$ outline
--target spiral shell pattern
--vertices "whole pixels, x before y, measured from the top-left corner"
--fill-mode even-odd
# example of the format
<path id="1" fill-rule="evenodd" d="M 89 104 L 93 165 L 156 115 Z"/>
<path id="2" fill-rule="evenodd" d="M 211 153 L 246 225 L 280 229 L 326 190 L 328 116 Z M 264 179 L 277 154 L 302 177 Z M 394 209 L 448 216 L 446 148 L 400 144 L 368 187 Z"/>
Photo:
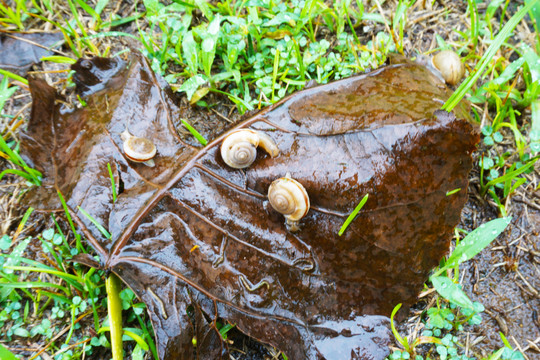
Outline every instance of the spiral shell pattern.
<path id="1" fill-rule="evenodd" d="M 279 154 L 279 150 L 273 140 L 266 134 L 256 131 L 248 129 L 241 129 L 232 132 L 226 137 L 221 146 L 221 154 L 222 158 L 227 165 L 236 169 L 241 169 L 249 167 L 255 160 L 257 155 L 257 147 L 260 146 L 273 157 L 277 156 Z"/>
<path id="2" fill-rule="evenodd" d="M 305 188 L 297 181 L 288 177 L 284 177 L 276 180 L 270 185 L 268 192 L 268 198 L 271 205 L 274 209 L 284 215 L 288 221 L 298 221 L 308 213 L 310 206 L 309 197 Z"/>

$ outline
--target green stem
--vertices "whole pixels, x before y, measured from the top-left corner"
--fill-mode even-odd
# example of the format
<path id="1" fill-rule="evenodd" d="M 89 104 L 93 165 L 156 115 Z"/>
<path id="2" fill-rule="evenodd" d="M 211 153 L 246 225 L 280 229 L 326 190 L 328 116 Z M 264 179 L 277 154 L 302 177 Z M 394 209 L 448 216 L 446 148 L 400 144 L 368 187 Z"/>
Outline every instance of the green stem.
<path id="1" fill-rule="evenodd" d="M 120 288 L 120 281 L 117 276 L 111 273 L 106 281 L 106 289 L 108 296 L 108 312 L 110 327 L 110 335 L 113 360 L 123 360 L 122 328 L 122 304 L 119 296 Z"/>

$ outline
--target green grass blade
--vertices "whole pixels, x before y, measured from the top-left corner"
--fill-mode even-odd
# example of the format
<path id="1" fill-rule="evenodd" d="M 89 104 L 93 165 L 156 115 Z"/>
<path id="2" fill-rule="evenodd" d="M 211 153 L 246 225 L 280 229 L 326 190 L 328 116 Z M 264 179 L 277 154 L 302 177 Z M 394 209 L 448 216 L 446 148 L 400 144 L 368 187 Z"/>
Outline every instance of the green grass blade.
<path id="1" fill-rule="evenodd" d="M 110 177 L 111 183 L 111 187 L 113 199 L 113 203 L 115 203 L 117 198 L 116 187 L 114 178 L 110 164 L 111 163 L 107 163 L 108 172 Z"/>
<path id="2" fill-rule="evenodd" d="M 136 40 L 140 40 L 140 38 L 128 33 L 116 31 L 111 31 L 107 32 L 103 32 L 91 35 L 85 36 L 79 40 L 84 41 L 89 40 L 97 38 L 114 37 L 122 37 L 120 36 L 128 37 L 132 38 Z"/>
<path id="3" fill-rule="evenodd" d="M 506 174 L 499 177 L 488 182 L 485 186 L 486 191 L 492 186 L 496 185 L 496 184 L 505 182 L 518 176 L 533 167 L 536 162 L 540 157 L 540 156 L 535 156 L 537 157 L 532 158 L 528 163 L 521 167 L 515 170 L 507 172 Z M 485 191 L 482 192 L 485 193 Z"/>
<path id="4" fill-rule="evenodd" d="M 16 356 L 1 344 L 0 345 L 0 359 L 5 360 L 19 360 Z"/>
<path id="5" fill-rule="evenodd" d="M 204 146 L 206 146 L 208 142 L 207 141 L 199 132 L 188 123 L 185 119 L 181 119 L 182 124 L 186 127 L 195 138 Z"/>
<path id="6" fill-rule="evenodd" d="M 278 70 L 278 68 L 280 57 L 280 53 L 279 48 L 275 48 L 275 53 L 273 65 L 272 80 L 272 91 L 271 98 L 272 104 L 275 100 L 275 88 Z"/>
<path id="7" fill-rule="evenodd" d="M 76 62 L 76 60 L 68 57 L 62 56 L 46 56 L 48 57 L 43 57 L 39 60 L 44 61 L 48 61 L 56 63 L 69 64 L 75 64 Z"/>
<path id="8" fill-rule="evenodd" d="M 95 219 L 82 208 L 79 205 L 78 207 L 79 211 L 89 219 L 104 236 L 108 239 L 112 238 L 111 237 L 111 234 Z"/>
<path id="9" fill-rule="evenodd" d="M 97 23 L 99 23 L 101 20 L 100 15 L 95 12 L 95 10 L 90 7 L 85 1 L 81 0 L 76 0 L 76 1 L 81 8 L 86 11 L 89 15 L 91 15 L 96 22 Z"/>
<path id="10" fill-rule="evenodd" d="M 473 49 L 477 49 L 478 38 L 478 34 L 479 30 L 478 25 L 478 12 L 476 2 L 473 0 L 467 0 L 469 9 L 470 17 L 471 31 L 471 35 L 470 37 L 473 45 Z"/>
<path id="11" fill-rule="evenodd" d="M 146 13 L 137 13 L 137 14 L 127 17 L 119 19 L 109 22 L 102 23 L 99 27 L 100 28 L 105 28 L 109 27 L 113 28 L 142 18 L 145 14 Z M 123 33 L 126 34 L 128 33 Z"/>
<path id="12" fill-rule="evenodd" d="M 59 197 L 67 219 L 76 240 L 76 247 L 79 251 L 80 252 L 84 252 L 84 250 L 81 242 L 81 238 L 80 234 L 77 233 L 76 228 L 73 222 L 70 214 L 69 209 L 62 194 L 58 189 L 57 192 Z"/>
<path id="13" fill-rule="evenodd" d="M 28 80 L 18 75 L 3 69 L 0 69 L 0 74 L 1 74 L 8 77 L 18 81 L 26 85 L 28 85 Z"/>
<path id="14" fill-rule="evenodd" d="M 19 166 L 22 167 L 24 163 L 24 162 L 20 156 L 20 155 L 13 151 L 2 137 L 0 135 L 0 150 L 6 154 L 9 158 L 9 161 L 13 162 L 14 164 Z"/>
<path id="15" fill-rule="evenodd" d="M 499 334 L 503 343 L 505 346 L 506 347 L 512 350 L 513 349 L 511 345 L 505 335 L 501 332 L 499 332 Z"/>
<path id="16" fill-rule="evenodd" d="M 58 277 L 64 280 L 79 291 L 84 291 L 84 286 L 80 283 L 80 279 L 77 276 L 59 271 L 55 269 L 51 269 L 39 267 L 20 266 L 8 265 L 4 265 L 4 269 L 7 269 L 15 271 L 24 271 L 42 273 L 47 273 Z M 21 259 L 22 262 L 26 262 L 25 259 Z"/>
<path id="17" fill-rule="evenodd" d="M 368 196 L 370 194 L 366 194 L 350 215 L 348 217 L 342 226 L 338 234 L 340 236 L 343 234 L 346 229 L 354 219 L 359 212 L 365 204 L 367 202 Z"/>
<path id="18" fill-rule="evenodd" d="M 148 345 L 143 338 L 134 332 L 126 329 L 123 329 L 123 334 L 129 337 L 135 341 L 144 351 L 148 351 L 149 350 L 149 346 Z"/>
<path id="19" fill-rule="evenodd" d="M 64 304 L 71 305 L 72 305 L 72 302 L 70 298 L 45 290 L 39 290 L 35 291 L 40 295 L 42 296 L 46 296 Z M 91 296 L 90 299 L 92 298 Z"/>
<path id="20" fill-rule="evenodd" d="M 13 241 L 15 241 L 23 230 L 25 225 L 34 209 L 33 207 L 29 207 L 26 211 L 22 219 L 19 224 L 13 237 Z"/>
<path id="21" fill-rule="evenodd" d="M 95 12 L 100 15 L 101 15 L 102 12 L 108 4 L 110 0 L 97 0 L 97 3 L 95 7 Z"/>
<path id="22" fill-rule="evenodd" d="M 55 288 L 61 290 L 67 295 L 69 295 L 69 291 L 66 287 L 52 283 L 44 282 L 39 282 L 35 281 L 37 282 L 16 282 L 2 283 L 2 287 L 7 288 L 25 289 L 34 288 Z"/>
<path id="23" fill-rule="evenodd" d="M 155 359 L 159 359 L 153 337 L 150 333 L 148 329 L 148 328 L 143 320 L 139 315 L 135 313 L 135 317 L 136 316 L 139 323 L 140 327 L 143 332 L 143 337 L 145 338 L 146 342 L 148 345 L 151 352 Z"/>
<path id="24" fill-rule="evenodd" d="M 35 185 L 40 186 L 42 174 L 38 171 L 29 167 L 24 161 L 18 153 L 12 150 L 0 135 L 0 151 L 4 152 L 8 157 L 11 162 L 18 166 L 23 168 L 27 173 L 14 169 L 7 169 L 3 171 L 0 175 L 0 180 L 5 174 L 9 173 L 20 176 L 24 178 L 29 181 Z"/>
<path id="25" fill-rule="evenodd" d="M 254 108 L 250 103 L 245 101 L 237 96 L 233 94 L 216 89 L 212 88 L 211 87 L 210 91 L 222 94 L 228 96 L 230 100 L 234 102 L 236 105 L 240 104 L 246 109 L 249 111 L 253 110 Z"/>
<path id="26" fill-rule="evenodd" d="M 461 192 L 461 188 L 457 188 L 452 190 L 447 191 L 446 196 L 450 196 L 459 192 L 460 190 Z"/>
<path id="27" fill-rule="evenodd" d="M 397 312 L 398 312 L 402 305 L 403 304 L 399 303 L 394 308 L 391 314 L 390 320 L 391 328 L 393 334 L 397 341 L 398 342 L 406 349 L 407 349 L 408 345 L 407 341 L 403 339 L 403 338 L 399 333 L 395 327 L 394 322 L 394 318 Z"/>
<path id="28" fill-rule="evenodd" d="M 505 348 L 501 348 L 492 354 L 487 360 L 496 360 L 500 359 L 504 352 Z"/>
<path id="29" fill-rule="evenodd" d="M 28 181 L 33 183 L 33 179 L 30 175 L 23 171 L 14 169 L 6 169 L 0 173 L 0 181 L 6 174 L 10 174 L 19 176 L 27 180 Z"/>
<path id="30" fill-rule="evenodd" d="M 9 78 L 5 76 L 4 76 L 1 82 L 0 83 L 0 113 L 4 108 L 5 102 L 13 96 L 14 94 L 19 88 L 18 86 L 9 86 Z"/>
<path id="31" fill-rule="evenodd" d="M 83 37 L 86 37 L 87 35 L 86 29 L 84 25 L 83 25 L 79 16 L 79 11 L 78 13 L 77 9 L 72 1 L 73 0 L 67 0 L 73 16 Z"/>
<path id="32" fill-rule="evenodd" d="M 511 217 L 506 217 L 493 220 L 485 224 L 481 225 L 476 229 L 469 233 L 456 247 L 448 259 L 447 264 L 452 267 L 472 258 L 493 241 L 509 224 L 511 220 Z"/>
<path id="33" fill-rule="evenodd" d="M 445 103 L 441 108 L 449 112 L 453 110 L 464 97 L 482 74 L 484 70 L 493 58 L 500 47 L 511 34 L 513 30 L 521 20 L 534 5 L 539 0 L 528 3 L 517 12 L 516 12 L 499 33 L 475 67 L 471 75 L 465 80 Z"/>

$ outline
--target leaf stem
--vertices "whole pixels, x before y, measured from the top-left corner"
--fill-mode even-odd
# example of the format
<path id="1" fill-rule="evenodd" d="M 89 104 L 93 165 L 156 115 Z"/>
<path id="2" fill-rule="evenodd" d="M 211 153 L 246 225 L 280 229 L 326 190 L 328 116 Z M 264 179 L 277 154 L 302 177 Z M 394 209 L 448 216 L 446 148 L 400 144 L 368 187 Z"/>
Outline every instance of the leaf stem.
<path id="1" fill-rule="evenodd" d="M 119 296 L 120 282 L 115 274 L 111 273 L 106 281 L 106 285 L 108 308 L 108 312 L 110 327 L 110 335 L 113 360 L 123 360 L 122 327 L 122 304 Z"/>

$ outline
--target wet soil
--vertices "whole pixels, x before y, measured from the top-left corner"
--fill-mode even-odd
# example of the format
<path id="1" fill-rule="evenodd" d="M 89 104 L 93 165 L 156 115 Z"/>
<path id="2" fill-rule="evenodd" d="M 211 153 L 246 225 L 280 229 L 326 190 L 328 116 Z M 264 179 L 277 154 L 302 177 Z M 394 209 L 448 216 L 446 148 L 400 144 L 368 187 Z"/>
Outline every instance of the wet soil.
<path id="1" fill-rule="evenodd" d="M 463 287 L 472 300 L 482 303 L 485 307 L 482 325 L 467 330 L 471 337 L 469 341 L 482 340 L 475 348 L 478 354 L 484 357 L 503 345 L 499 332 L 504 334 L 514 348 L 522 350 L 531 359 L 539 359 L 538 347 L 540 339 L 540 324 L 538 320 L 538 312 L 540 308 L 540 248 L 540 211 L 521 202 L 523 194 L 516 194 L 512 202 L 512 211 L 509 215 L 514 218 L 507 230 L 494 241 L 491 246 L 466 263 L 460 268 Z M 464 211 L 465 218 L 473 219 L 469 225 L 473 228 L 493 217 L 493 210 L 477 199 L 471 199 Z"/>

